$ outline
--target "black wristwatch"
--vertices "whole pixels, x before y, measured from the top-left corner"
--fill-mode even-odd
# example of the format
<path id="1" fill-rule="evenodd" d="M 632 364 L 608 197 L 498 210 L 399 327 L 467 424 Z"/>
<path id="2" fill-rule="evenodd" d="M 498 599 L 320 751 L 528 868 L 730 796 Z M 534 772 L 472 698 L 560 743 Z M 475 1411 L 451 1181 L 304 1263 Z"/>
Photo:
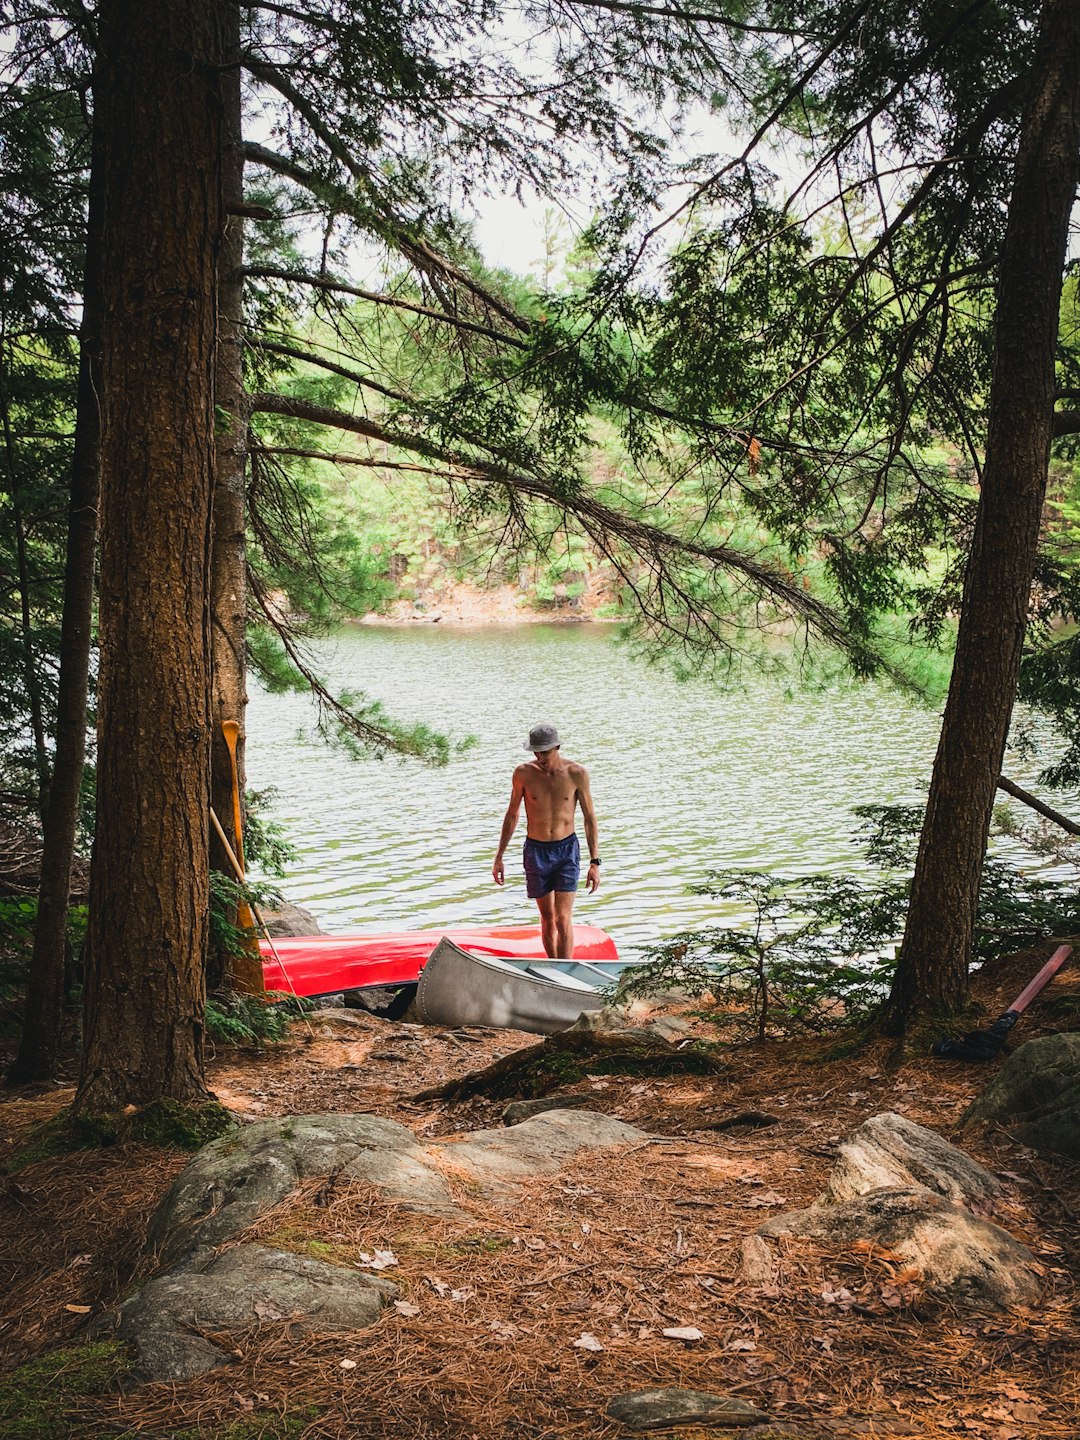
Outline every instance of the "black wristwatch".
<path id="1" fill-rule="evenodd" d="M 590 866 L 594 865 L 601 866 L 601 861 L 599 857 L 590 857 Z"/>

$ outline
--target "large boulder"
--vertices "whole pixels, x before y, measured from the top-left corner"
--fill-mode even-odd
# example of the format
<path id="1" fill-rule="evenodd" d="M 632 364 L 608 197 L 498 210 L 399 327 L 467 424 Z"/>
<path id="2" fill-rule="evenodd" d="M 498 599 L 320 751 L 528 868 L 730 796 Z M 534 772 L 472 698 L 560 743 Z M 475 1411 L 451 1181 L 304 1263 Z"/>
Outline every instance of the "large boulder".
<path id="1" fill-rule="evenodd" d="M 200 1249 L 216 1246 L 240 1233 L 294 1190 L 301 1179 L 337 1173 L 345 1178 L 361 1178 L 383 1189 L 388 1196 L 430 1213 L 454 1213 L 449 1186 L 410 1130 L 394 1122 L 370 1115 L 331 1114 L 274 1118 L 248 1126 L 207 1145 L 177 1178 L 156 1212 L 149 1231 L 149 1245 L 163 1262 L 170 1265 Z"/>
<path id="2" fill-rule="evenodd" d="M 106 1318 L 98 1333 L 109 1329 L 134 1348 L 136 1373 L 143 1379 L 185 1381 L 228 1362 L 228 1353 L 199 1332 L 243 1331 L 258 1323 L 287 1322 L 301 1334 L 359 1330 L 373 1323 L 398 1290 L 392 1283 L 374 1275 L 256 1244 L 243 1244 L 217 1254 L 208 1251 L 195 1263 L 150 1281 Z"/>
<path id="3" fill-rule="evenodd" d="M 207 1145 L 179 1176 L 151 1221 L 147 1247 L 168 1268 L 99 1322 L 98 1331 L 113 1331 L 136 1347 L 139 1373 L 146 1379 L 186 1380 L 226 1362 L 228 1355 L 202 1332 L 242 1330 L 257 1322 L 286 1321 L 304 1331 L 356 1330 L 372 1323 L 396 1289 L 389 1282 L 355 1269 L 244 1241 L 222 1250 L 267 1211 L 285 1200 L 304 1178 L 327 1176 L 361 1180 L 381 1190 L 390 1201 L 422 1213 L 452 1216 L 462 1213 L 452 1200 L 447 1173 L 473 1181 L 480 1192 L 499 1201 L 520 1196 L 517 1180 L 536 1174 L 551 1174 L 583 1150 L 617 1147 L 648 1138 L 640 1131 L 596 1112 L 553 1111 L 515 1126 L 422 1146 L 406 1127 L 376 1116 L 340 1114 L 282 1117 L 253 1124 Z"/>
<path id="4" fill-rule="evenodd" d="M 767 1243 L 794 1236 L 820 1242 L 840 1252 L 867 1241 L 894 1254 L 919 1271 L 925 1290 L 953 1302 L 999 1309 L 1036 1305 L 1041 1295 L 1040 1269 L 1031 1251 L 1002 1228 L 974 1216 L 924 1187 L 879 1189 L 838 1204 L 818 1205 L 774 1217 L 758 1227 L 757 1236 Z M 761 1252 L 747 1258 L 761 1272 Z"/>
<path id="5" fill-rule="evenodd" d="M 993 1174 L 936 1133 L 893 1112 L 885 1112 L 868 1119 L 840 1144 L 838 1161 L 816 1205 L 838 1204 L 875 1190 L 922 1187 L 961 1204 L 983 1206 L 999 1195 L 1003 1186 Z"/>
<path id="6" fill-rule="evenodd" d="M 972 1104 L 963 1119 L 964 1126 L 994 1121 L 1006 1127 L 1025 1145 L 1080 1159 L 1080 1033 L 1064 1033 L 1032 1039 L 1015 1050 L 984 1092 Z"/>
<path id="7" fill-rule="evenodd" d="M 473 1132 L 461 1138 L 433 1145 L 431 1149 L 471 1175 L 490 1196 L 518 1195 L 518 1187 L 506 1183 L 528 1176 L 555 1173 L 582 1151 L 615 1148 L 649 1139 L 644 1132 L 603 1113 L 584 1110 L 551 1110 L 508 1128 Z"/>

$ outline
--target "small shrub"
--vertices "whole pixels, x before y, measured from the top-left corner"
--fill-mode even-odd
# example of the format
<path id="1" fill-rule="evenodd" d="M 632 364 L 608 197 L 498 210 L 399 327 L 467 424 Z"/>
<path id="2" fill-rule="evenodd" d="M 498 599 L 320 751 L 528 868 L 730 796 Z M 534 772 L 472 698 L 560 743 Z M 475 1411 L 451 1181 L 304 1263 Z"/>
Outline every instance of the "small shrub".
<path id="1" fill-rule="evenodd" d="M 209 1039 L 219 1044 L 229 1044 L 263 1049 L 267 1044 L 279 1043 L 288 1038 L 290 1021 L 313 1010 L 311 1002 L 279 992 L 267 992 L 266 996 L 238 994 L 230 991 L 221 991 L 208 996 L 205 1015 L 206 1032 Z"/>
<path id="2" fill-rule="evenodd" d="M 726 870 L 711 872 L 690 891 L 736 905 L 749 918 L 731 926 L 719 925 L 677 934 L 646 950 L 646 963 L 624 972 L 617 994 L 628 997 L 677 988 L 692 997 L 711 994 L 714 1002 L 702 1016 L 738 1040 L 866 1025 L 888 992 L 909 901 L 910 881 L 923 814 L 917 807 L 872 806 L 858 809 L 867 858 L 881 873 L 876 881 L 837 875 L 776 876 L 754 871 Z M 1024 948 L 1050 936 L 1080 932 L 1080 889 L 1075 874 L 1044 878 L 993 854 L 985 861 L 974 948 L 979 961 Z"/>

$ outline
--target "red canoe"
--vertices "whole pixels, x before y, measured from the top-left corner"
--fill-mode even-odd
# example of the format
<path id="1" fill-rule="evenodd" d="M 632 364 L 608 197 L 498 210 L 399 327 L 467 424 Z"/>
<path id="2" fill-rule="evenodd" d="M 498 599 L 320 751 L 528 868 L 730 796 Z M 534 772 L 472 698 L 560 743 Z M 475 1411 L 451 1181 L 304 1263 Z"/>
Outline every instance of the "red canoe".
<path id="1" fill-rule="evenodd" d="M 373 987 L 393 987 L 416 982 L 425 963 L 444 935 L 463 949 L 474 954 L 524 960 L 544 960 L 545 954 L 539 927 L 483 927 L 356 935 L 325 935 L 275 939 L 276 958 L 267 941 L 261 941 L 266 988 L 305 997 Z M 618 961 L 618 953 L 614 940 L 598 927 L 574 925 L 574 959 L 579 962 Z"/>

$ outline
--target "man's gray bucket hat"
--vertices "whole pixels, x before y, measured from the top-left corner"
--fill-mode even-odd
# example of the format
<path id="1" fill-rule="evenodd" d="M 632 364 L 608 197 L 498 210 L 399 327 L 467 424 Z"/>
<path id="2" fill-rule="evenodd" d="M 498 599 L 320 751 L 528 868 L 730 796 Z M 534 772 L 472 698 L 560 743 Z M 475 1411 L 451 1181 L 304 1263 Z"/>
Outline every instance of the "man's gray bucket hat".
<path id="1" fill-rule="evenodd" d="M 561 743 L 556 727 L 549 724 L 541 724 L 534 727 L 530 730 L 528 739 L 523 748 L 534 753 L 544 752 L 560 747 Z"/>

